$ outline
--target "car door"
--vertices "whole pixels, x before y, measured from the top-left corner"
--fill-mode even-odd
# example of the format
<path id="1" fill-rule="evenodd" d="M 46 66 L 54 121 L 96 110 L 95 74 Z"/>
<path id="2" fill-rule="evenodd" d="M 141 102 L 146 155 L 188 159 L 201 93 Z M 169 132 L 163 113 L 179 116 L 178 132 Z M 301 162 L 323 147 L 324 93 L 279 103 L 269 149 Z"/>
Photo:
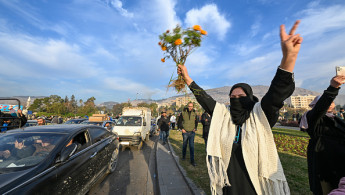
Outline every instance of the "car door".
<path id="1" fill-rule="evenodd" d="M 97 157 L 94 160 L 95 165 L 97 168 L 96 172 L 97 176 L 98 176 L 104 172 L 108 167 L 110 160 L 112 152 L 110 150 L 112 142 L 112 138 L 110 136 L 111 132 L 103 128 L 93 127 L 88 129 L 92 140 L 93 146 L 94 146 L 97 153 Z"/>
<path id="2" fill-rule="evenodd" d="M 56 188 L 59 192 L 59 194 L 83 194 L 87 191 L 92 180 L 95 172 L 95 168 L 93 165 L 92 160 L 96 155 L 95 148 L 92 147 L 90 138 L 87 128 L 73 137 L 73 143 L 77 144 L 78 146 L 76 151 L 66 162 L 62 162 L 58 168 L 58 172 L 57 179 L 58 180 Z"/>

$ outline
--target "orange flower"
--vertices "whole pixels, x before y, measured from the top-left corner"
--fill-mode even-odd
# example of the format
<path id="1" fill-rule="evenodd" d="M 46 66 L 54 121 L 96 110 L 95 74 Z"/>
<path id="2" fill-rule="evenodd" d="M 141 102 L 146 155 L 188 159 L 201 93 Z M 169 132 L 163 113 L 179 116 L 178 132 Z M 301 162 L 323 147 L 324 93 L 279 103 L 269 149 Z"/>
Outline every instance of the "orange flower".
<path id="1" fill-rule="evenodd" d="M 162 49 L 164 51 L 168 48 L 164 47 L 166 46 L 162 46 L 161 50 Z"/>
<path id="2" fill-rule="evenodd" d="M 165 58 L 163 58 L 160 60 L 164 63 L 165 62 Z"/>
<path id="3" fill-rule="evenodd" d="M 207 31 L 203 30 L 200 31 L 202 35 L 207 35 Z"/>
<path id="4" fill-rule="evenodd" d="M 201 31 L 202 30 L 200 25 L 194 25 L 193 28 L 195 31 Z"/>
<path id="5" fill-rule="evenodd" d="M 182 44 L 182 40 L 180 39 L 176 39 L 178 40 L 175 40 L 174 44 L 177 45 L 178 45 Z"/>
<path id="6" fill-rule="evenodd" d="M 159 42 L 158 45 L 162 45 L 162 42 Z"/>

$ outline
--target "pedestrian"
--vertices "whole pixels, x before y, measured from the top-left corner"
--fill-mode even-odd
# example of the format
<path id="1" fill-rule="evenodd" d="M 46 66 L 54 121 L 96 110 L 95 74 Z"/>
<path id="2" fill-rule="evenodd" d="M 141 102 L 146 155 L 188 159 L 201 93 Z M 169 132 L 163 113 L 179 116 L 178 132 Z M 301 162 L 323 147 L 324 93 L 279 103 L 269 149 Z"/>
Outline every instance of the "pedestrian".
<path id="1" fill-rule="evenodd" d="M 252 88 L 247 83 L 240 83 L 233 85 L 229 93 L 230 103 L 230 110 L 223 104 L 218 103 L 193 81 L 188 74 L 186 66 L 178 65 L 178 72 L 192 91 L 198 102 L 212 117 L 208 139 L 206 158 L 212 194 L 243 194 L 247 195 L 256 194 L 289 194 L 290 192 L 288 185 L 278 154 L 274 141 L 271 129 L 277 121 L 279 113 L 279 109 L 283 107 L 284 101 L 293 93 L 295 86 L 293 71 L 302 41 L 302 37 L 295 33 L 300 21 L 296 21 L 289 34 L 285 33 L 285 26 L 281 24 L 280 31 L 281 45 L 283 57 L 269 89 L 260 102 L 253 94 Z"/>
<path id="2" fill-rule="evenodd" d="M 338 94 L 341 85 L 345 83 L 345 76 L 336 76 L 331 79 L 330 85 L 321 96 L 317 96 L 311 104 L 312 109 L 304 114 L 302 118 L 300 127 L 306 129 L 310 137 L 310 138 L 307 150 L 307 156 L 310 190 L 316 195 L 323 194 L 327 194 L 338 187 L 339 180 L 345 176 L 345 122 L 340 118 L 334 115 L 333 111 L 335 107 L 334 100 Z"/>
<path id="3" fill-rule="evenodd" d="M 162 135 L 163 145 L 165 145 L 166 144 L 169 131 L 170 121 L 165 111 L 163 111 L 161 117 L 158 121 L 158 126 L 160 130 Z"/>
<path id="4" fill-rule="evenodd" d="M 171 127 L 172 131 L 173 130 L 175 129 L 176 119 L 176 117 L 173 113 L 170 119 Z"/>
<path id="5" fill-rule="evenodd" d="M 46 125 L 45 118 L 43 117 L 39 117 L 38 116 L 37 121 L 38 126 Z"/>
<path id="6" fill-rule="evenodd" d="M 187 104 L 187 108 L 184 108 L 179 118 L 179 127 L 182 131 L 183 141 L 182 156 L 182 160 L 185 160 L 186 156 L 186 152 L 188 143 L 189 143 L 190 159 L 190 163 L 194 166 L 196 166 L 196 165 L 194 157 L 194 142 L 195 132 L 197 131 L 198 121 L 198 117 L 194 109 L 194 104 L 191 102 Z"/>
<path id="7" fill-rule="evenodd" d="M 339 118 L 343 119 L 344 120 L 345 119 L 344 116 L 344 112 L 345 114 L 344 108 L 340 108 L 340 110 L 338 114 L 337 114 Z"/>
<path id="8" fill-rule="evenodd" d="M 203 126 L 203 132 L 202 136 L 204 140 L 205 144 L 205 148 L 207 148 L 207 140 L 210 126 L 211 122 L 211 115 L 205 111 L 204 112 L 201 117 L 201 122 Z"/>
<path id="9" fill-rule="evenodd" d="M 163 140 L 163 134 L 162 134 L 158 125 L 159 120 L 162 116 L 164 111 L 162 111 L 160 116 L 157 117 L 156 122 L 157 126 L 157 130 L 159 133 L 159 140 Z"/>

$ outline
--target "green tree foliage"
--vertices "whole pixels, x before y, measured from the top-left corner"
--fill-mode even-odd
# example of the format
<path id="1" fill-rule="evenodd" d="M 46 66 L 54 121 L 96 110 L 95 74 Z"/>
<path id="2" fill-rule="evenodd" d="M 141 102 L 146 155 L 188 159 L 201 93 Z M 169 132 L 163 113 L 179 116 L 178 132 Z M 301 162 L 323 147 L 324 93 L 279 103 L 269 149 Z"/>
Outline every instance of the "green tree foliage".
<path id="1" fill-rule="evenodd" d="M 128 103 L 123 103 L 114 105 L 112 110 L 115 116 L 123 113 L 122 112 L 122 111 L 124 107 L 128 107 L 132 106 L 131 103 L 127 102 Z"/>
<path id="2" fill-rule="evenodd" d="M 79 107 L 75 99 L 74 95 L 72 95 L 70 101 L 67 95 L 63 100 L 60 96 L 56 95 L 51 95 L 51 96 L 34 100 L 33 104 L 29 107 L 29 110 L 36 112 L 43 113 L 47 113 L 44 115 L 55 115 L 72 116 L 77 115 L 79 116 L 90 115 L 96 112 L 97 110 L 94 101 L 97 100 L 93 97 L 89 98 L 84 104 L 83 100 L 79 99 L 80 105 Z"/>

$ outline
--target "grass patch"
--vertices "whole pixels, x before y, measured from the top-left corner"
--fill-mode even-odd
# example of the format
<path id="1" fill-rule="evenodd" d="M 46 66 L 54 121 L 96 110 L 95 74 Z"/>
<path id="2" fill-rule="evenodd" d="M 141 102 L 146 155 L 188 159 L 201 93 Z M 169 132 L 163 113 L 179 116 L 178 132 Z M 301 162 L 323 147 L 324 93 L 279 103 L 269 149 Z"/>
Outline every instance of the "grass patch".
<path id="1" fill-rule="evenodd" d="M 283 128 L 278 128 L 274 127 L 272 130 L 273 133 L 278 134 L 290 135 L 291 136 L 305 137 L 309 138 L 309 137 L 308 133 L 296 130 L 285 129 Z"/>
<path id="2" fill-rule="evenodd" d="M 276 140 L 278 135 L 281 139 L 281 143 L 278 148 L 278 142 L 277 146 L 281 162 L 292 194 L 311 194 L 309 189 L 307 165 L 307 158 L 293 150 L 299 151 L 304 150 L 308 134 L 300 131 L 277 128 L 273 128 L 273 132 Z M 202 137 L 202 125 L 199 123 L 194 142 L 195 152 L 195 161 L 198 165 L 194 167 L 190 164 L 189 153 L 189 149 L 187 146 L 187 153 L 185 161 L 180 160 L 180 164 L 186 171 L 189 178 L 200 188 L 204 190 L 206 194 L 210 194 L 209 180 L 206 163 L 206 154 L 204 140 Z M 171 144 L 175 152 L 181 159 L 182 157 L 182 142 L 183 144 L 182 132 L 173 130 L 171 129 L 169 139 Z M 295 145 L 301 150 L 295 149 Z M 296 143 L 291 143 L 291 141 L 296 141 Z M 286 145 L 282 144 L 286 142 Z M 284 148 L 288 147 L 288 149 Z"/>

